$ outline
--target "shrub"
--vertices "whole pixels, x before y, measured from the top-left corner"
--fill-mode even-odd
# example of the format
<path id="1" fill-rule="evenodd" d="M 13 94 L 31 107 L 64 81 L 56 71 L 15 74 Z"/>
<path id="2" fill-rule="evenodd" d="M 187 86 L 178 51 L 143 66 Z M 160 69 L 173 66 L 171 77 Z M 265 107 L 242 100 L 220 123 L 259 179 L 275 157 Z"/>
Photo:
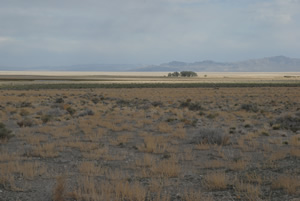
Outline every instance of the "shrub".
<path id="1" fill-rule="evenodd" d="M 213 144 L 224 145 L 228 144 L 229 140 L 229 137 L 223 130 L 219 129 L 215 129 L 211 128 L 213 129 L 200 129 L 199 132 L 198 136 L 197 136 L 193 139 L 192 143 L 201 144 Z"/>
<path id="2" fill-rule="evenodd" d="M 42 115 L 41 118 L 42 122 L 45 123 L 49 122 L 52 118 L 52 116 L 47 114 L 46 115 Z"/>
<path id="3" fill-rule="evenodd" d="M 71 107 L 67 107 L 66 109 L 67 111 L 70 115 L 74 115 L 76 111 L 76 110 Z"/>
<path id="4" fill-rule="evenodd" d="M 24 118 L 26 119 L 24 119 L 21 121 L 20 121 L 16 123 L 20 126 L 18 127 L 29 127 L 33 126 L 34 123 L 32 119 Z"/>
<path id="5" fill-rule="evenodd" d="M 55 102 L 56 103 L 64 103 L 64 99 L 62 98 L 57 98 Z"/>
<path id="6" fill-rule="evenodd" d="M 212 119 L 216 118 L 216 117 L 220 115 L 217 113 L 211 113 L 207 115 L 207 118 Z"/>
<path id="7" fill-rule="evenodd" d="M 164 104 L 160 101 L 155 101 L 151 103 L 153 104 L 152 105 L 155 107 L 159 107 L 157 106 L 162 107 L 163 105 Z"/>
<path id="8" fill-rule="evenodd" d="M 65 192 L 66 188 L 65 183 L 65 178 L 61 176 L 56 179 L 56 185 L 54 186 L 53 193 L 53 201 L 62 201 L 66 200 L 65 197 Z"/>
<path id="9" fill-rule="evenodd" d="M 95 115 L 94 114 L 94 112 L 90 109 L 86 109 L 82 111 L 81 111 L 78 116 L 81 116 L 79 117 L 84 116 L 90 115 L 89 116 Z"/>
<path id="10" fill-rule="evenodd" d="M 30 114 L 28 110 L 24 109 L 21 109 L 20 114 L 22 116 L 26 116 Z"/>
<path id="11" fill-rule="evenodd" d="M 20 105 L 20 107 L 31 107 L 33 105 L 29 102 L 22 102 Z"/>
<path id="12" fill-rule="evenodd" d="M 6 128 L 6 126 L 2 123 L 0 123 L 0 139 L 7 139 L 11 137 L 11 135 L 12 131 Z"/>
<path id="13" fill-rule="evenodd" d="M 93 98 L 91 101 L 95 104 L 97 104 L 100 100 L 100 99 L 96 97 L 97 98 Z"/>
<path id="14" fill-rule="evenodd" d="M 256 104 L 242 104 L 241 109 L 243 109 L 249 112 L 258 112 L 258 108 Z"/>
<path id="15" fill-rule="evenodd" d="M 203 110 L 203 108 L 199 102 L 192 103 L 191 100 L 192 99 L 188 99 L 185 101 L 180 103 L 180 107 L 185 108 L 187 108 L 192 111 L 196 111 Z"/>
<path id="16" fill-rule="evenodd" d="M 197 103 L 190 103 L 188 107 L 190 109 L 188 110 L 195 111 L 203 110 L 203 109 L 199 102 L 195 102 Z"/>
<path id="17" fill-rule="evenodd" d="M 276 130 L 280 128 L 283 129 L 292 130 L 294 132 L 298 132 L 296 131 L 300 130 L 300 113 L 298 113 L 294 115 L 287 115 L 277 118 L 275 121 L 271 122 L 271 126 L 274 125 L 273 128 L 273 129 L 277 129 Z"/>

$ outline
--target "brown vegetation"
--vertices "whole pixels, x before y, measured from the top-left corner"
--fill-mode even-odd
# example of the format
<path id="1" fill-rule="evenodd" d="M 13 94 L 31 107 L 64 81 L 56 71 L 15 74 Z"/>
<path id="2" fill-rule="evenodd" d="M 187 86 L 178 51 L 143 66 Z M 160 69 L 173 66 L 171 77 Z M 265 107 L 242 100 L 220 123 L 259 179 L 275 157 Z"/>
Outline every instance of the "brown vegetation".
<path id="1" fill-rule="evenodd" d="M 11 201 L 20 200 L 28 201 L 51 200 L 58 201 L 71 200 L 94 201 L 117 200 L 124 201 L 131 200 L 135 201 L 172 200 L 176 201 L 213 200 L 272 200 L 276 201 L 297 199 L 300 195 L 299 173 L 300 161 L 300 132 L 298 123 L 300 114 L 300 91 L 298 87 L 262 88 L 215 88 L 137 89 L 84 89 L 42 90 L 0 90 L 0 200 Z"/>

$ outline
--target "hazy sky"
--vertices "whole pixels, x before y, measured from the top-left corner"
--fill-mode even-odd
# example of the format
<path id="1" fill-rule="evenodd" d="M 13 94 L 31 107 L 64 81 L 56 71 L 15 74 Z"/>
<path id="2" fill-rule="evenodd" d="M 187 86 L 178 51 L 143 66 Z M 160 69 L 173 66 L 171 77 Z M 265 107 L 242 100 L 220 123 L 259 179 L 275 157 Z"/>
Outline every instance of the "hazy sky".
<path id="1" fill-rule="evenodd" d="M 217 61 L 234 61 L 269 56 L 282 55 L 300 58 L 300 0 L 0 0 L 0 66 L 26 66 L 63 65 L 101 63 L 130 63 L 157 64 L 174 60 L 190 62 L 210 59 Z"/>

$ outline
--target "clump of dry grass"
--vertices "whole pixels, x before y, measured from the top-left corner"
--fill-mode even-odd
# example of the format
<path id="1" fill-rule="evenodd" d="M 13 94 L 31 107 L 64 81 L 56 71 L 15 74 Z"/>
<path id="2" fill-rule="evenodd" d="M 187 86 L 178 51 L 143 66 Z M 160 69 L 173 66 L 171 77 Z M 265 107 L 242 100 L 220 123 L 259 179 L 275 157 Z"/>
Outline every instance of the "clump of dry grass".
<path id="1" fill-rule="evenodd" d="M 65 178 L 62 176 L 58 176 L 56 180 L 56 184 L 53 189 L 53 195 L 52 197 L 53 201 L 64 201 L 66 200 L 65 193 L 66 193 L 65 190 L 66 190 L 65 185 Z"/>
<path id="2" fill-rule="evenodd" d="M 246 167 L 248 163 L 246 160 L 238 160 L 236 161 L 231 162 L 228 164 L 228 168 L 231 170 L 237 171 L 238 170 L 244 170 Z"/>
<path id="3" fill-rule="evenodd" d="M 223 190 L 227 188 L 227 184 L 228 184 L 227 178 L 225 172 L 211 172 L 213 173 L 208 173 L 208 174 L 204 176 L 203 185 L 209 190 Z"/>
<path id="4" fill-rule="evenodd" d="M 293 177 L 285 175 L 282 175 L 280 176 L 272 182 L 271 188 L 274 189 L 282 189 L 290 195 L 298 194 L 299 192 L 300 183 L 299 178 L 295 177 Z"/>
<path id="5" fill-rule="evenodd" d="M 262 193 L 260 185 L 256 185 L 247 183 L 242 180 L 235 178 L 233 186 L 234 186 L 234 189 L 237 195 L 244 200 L 250 201 L 254 201 L 261 200 L 260 198 Z"/>
<path id="6" fill-rule="evenodd" d="M 213 198 L 210 196 L 205 196 L 200 190 L 190 189 L 186 189 L 183 194 L 183 199 L 186 201 L 213 201 Z"/>
<path id="7" fill-rule="evenodd" d="M 203 164 L 205 168 L 211 168 L 215 169 L 217 168 L 221 168 L 225 167 L 225 162 L 220 160 L 210 160 L 212 161 L 208 161 Z"/>
<path id="8" fill-rule="evenodd" d="M 56 149 L 56 143 L 52 142 L 54 143 L 50 143 L 40 144 L 36 145 L 31 151 L 26 154 L 29 156 L 38 157 L 47 158 L 51 158 L 58 157 L 59 153 Z"/>
<path id="9" fill-rule="evenodd" d="M 168 148 L 167 139 L 165 137 L 161 136 L 155 136 L 149 135 L 144 137 L 144 144 L 139 146 L 138 149 L 141 151 L 152 153 L 164 153 Z"/>
<path id="10" fill-rule="evenodd" d="M 169 159 L 164 160 L 156 162 L 151 168 L 151 170 L 154 175 L 158 175 L 164 177 L 178 177 L 180 173 L 181 169 L 177 159 L 175 156 L 174 156 Z"/>
<path id="11" fill-rule="evenodd" d="M 199 134 L 194 138 L 192 142 L 198 144 L 210 144 L 225 145 L 229 143 L 229 137 L 223 130 L 219 129 L 200 129 Z"/>

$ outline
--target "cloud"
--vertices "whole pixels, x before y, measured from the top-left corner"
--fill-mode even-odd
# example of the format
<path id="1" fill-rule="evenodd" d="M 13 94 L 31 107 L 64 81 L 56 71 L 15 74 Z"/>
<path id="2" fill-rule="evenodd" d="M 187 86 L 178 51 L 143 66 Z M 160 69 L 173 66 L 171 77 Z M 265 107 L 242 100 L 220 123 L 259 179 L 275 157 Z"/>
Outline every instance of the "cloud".
<path id="1" fill-rule="evenodd" d="M 49 1 L 29 0 L 14 0 L 1 3 L 0 12 L 0 50 L 2 54 L 1 63 L 8 65 L 23 65 L 26 60 L 27 65 L 52 65 L 86 63 L 158 63 L 172 60 L 195 61 L 203 59 L 226 60 L 240 60 L 257 56 L 275 55 L 279 52 L 288 54 L 294 52 L 292 56 L 297 56 L 295 52 L 300 52 L 300 48 L 295 42 L 300 29 L 299 0 L 276 0 L 272 1 L 266 0 L 261 1 L 205 0 L 153 0 L 149 1 L 131 0 L 113 0 L 109 1 L 89 0 L 84 1 L 76 0 Z M 37 57 L 41 59 L 32 60 Z M 19 57 L 24 59 L 15 59 Z"/>

